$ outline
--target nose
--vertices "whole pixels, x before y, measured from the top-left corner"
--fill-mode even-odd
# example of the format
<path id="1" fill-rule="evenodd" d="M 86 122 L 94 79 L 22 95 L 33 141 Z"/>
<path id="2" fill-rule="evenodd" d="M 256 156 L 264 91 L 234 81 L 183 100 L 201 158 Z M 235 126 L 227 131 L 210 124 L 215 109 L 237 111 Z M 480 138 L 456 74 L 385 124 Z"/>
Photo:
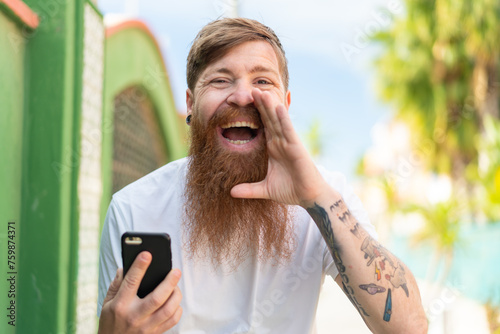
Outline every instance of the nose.
<path id="1" fill-rule="evenodd" d="M 254 100 L 252 93 L 253 85 L 242 82 L 238 82 L 235 86 L 234 90 L 230 94 L 227 99 L 227 103 L 231 105 L 241 107 L 245 107 L 251 104 L 253 104 Z"/>

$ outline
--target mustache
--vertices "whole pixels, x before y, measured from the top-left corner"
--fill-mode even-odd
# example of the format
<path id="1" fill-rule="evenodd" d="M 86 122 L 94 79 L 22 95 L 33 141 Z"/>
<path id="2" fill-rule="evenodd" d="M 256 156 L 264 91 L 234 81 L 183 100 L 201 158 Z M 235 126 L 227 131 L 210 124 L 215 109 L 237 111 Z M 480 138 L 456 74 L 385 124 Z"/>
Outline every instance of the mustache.
<path id="1" fill-rule="evenodd" d="M 238 107 L 229 106 L 214 113 L 209 120 L 208 124 L 210 127 L 214 127 L 223 125 L 235 119 L 236 117 L 243 116 L 249 121 L 253 122 L 260 128 L 264 127 L 259 111 L 255 107 L 251 106 L 242 108 Z"/>

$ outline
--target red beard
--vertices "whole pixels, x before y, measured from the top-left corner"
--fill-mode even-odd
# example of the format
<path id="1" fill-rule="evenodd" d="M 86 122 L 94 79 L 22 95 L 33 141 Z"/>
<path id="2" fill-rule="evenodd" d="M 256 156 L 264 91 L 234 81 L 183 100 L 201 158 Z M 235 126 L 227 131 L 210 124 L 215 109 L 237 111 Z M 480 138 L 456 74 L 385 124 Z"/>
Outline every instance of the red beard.
<path id="1" fill-rule="evenodd" d="M 231 197 L 230 191 L 236 184 L 256 182 L 263 180 L 267 174 L 268 158 L 264 135 L 260 136 L 261 144 L 250 152 L 238 152 L 230 151 L 221 145 L 217 132 L 218 127 L 229 122 L 237 116 L 243 113 L 251 118 L 253 122 L 263 128 L 258 111 L 254 109 L 236 109 L 228 108 L 215 114 L 205 126 L 195 111 L 191 124 L 191 143 L 189 152 L 190 158 L 187 177 L 185 215 L 186 247 L 193 258 L 210 259 L 214 265 L 225 264 L 235 270 L 247 257 L 257 257 L 262 261 L 272 260 L 276 264 L 287 262 L 290 258 L 293 251 L 295 242 L 289 209 L 287 205 L 264 199 L 239 199 Z"/>

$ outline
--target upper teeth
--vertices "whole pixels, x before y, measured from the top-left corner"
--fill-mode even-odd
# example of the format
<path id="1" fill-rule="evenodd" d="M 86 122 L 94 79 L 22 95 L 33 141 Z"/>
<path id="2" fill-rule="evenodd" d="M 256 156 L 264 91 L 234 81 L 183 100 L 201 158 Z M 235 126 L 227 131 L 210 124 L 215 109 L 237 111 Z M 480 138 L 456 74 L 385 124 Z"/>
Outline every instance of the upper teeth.
<path id="1" fill-rule="evenodd" d="M 249 140 L 233 140 L 226 138 L 225 138 L 227 141 L 233 144 L 240 145 L 245 144 L 251 141 Z"/>
<path id="2" fill-rule="evenodd" d="M 258 129 L 257 125 L 251 122 L 241 121 L 243 122 L 237 121 L 239 122 L 234 122 L 228 123 L 222 126 L 223 129 L 225 129 L 233 127 L 248 127 L 252 129 Z"/>

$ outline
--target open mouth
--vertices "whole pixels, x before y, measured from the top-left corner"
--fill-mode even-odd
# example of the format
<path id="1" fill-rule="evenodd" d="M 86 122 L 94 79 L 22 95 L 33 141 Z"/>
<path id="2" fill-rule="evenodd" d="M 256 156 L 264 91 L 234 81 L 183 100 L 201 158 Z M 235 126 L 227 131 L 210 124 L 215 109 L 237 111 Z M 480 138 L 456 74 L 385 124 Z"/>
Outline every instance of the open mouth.
<path id="1" fill-rule="evenodd" d="M 243 121 L 238 121 L 225 124 L 221 126 L 222 130 L 222 136 L 229 142 L 236 145 L 242 145 L 250 142 L 257 136 L 258 132 L 258 127 L 255 123 L 251 122 Z"/>

